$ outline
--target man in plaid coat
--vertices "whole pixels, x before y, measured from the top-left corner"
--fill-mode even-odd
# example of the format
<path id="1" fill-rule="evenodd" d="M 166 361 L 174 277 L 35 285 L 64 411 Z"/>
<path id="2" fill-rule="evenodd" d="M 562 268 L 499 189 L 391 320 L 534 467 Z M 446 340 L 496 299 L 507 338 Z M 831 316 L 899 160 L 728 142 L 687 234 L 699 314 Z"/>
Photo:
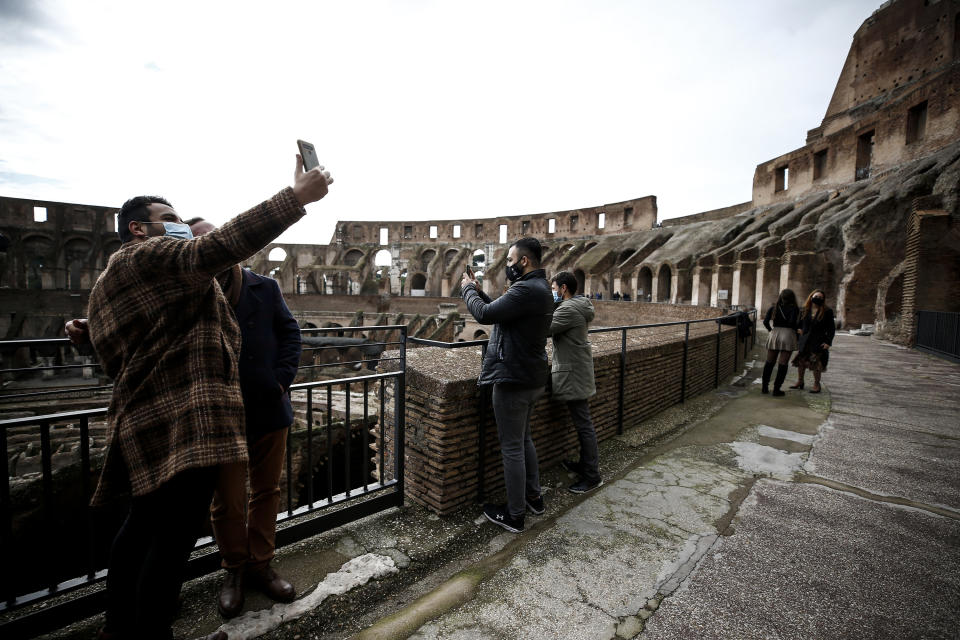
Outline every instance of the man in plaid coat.
<path id="1" fill-rule="evenodd" d="M 244 410 L 239 384 L 237 360 L 241 331 L 214 275 L 256 253 L 304 215 L 303 205 L 323 199 L 332 180 L 322 167 L 305 172 L 299 155 L 293 185 L 214 231 L 195 239 L 170 205 L 160 197 L 142 196 L 126 202 L 118 215 L 118 232 L 125 243 L 112 257 L 92 290 L 89 305 L 89 334 L 105 372 L 115 380 L 108 415 L 110 441 L 93 504 L 98 506 L 127 493 L 131 496 L 130 511 L 112 546 L 107 584 L 108 598 L 106 625 L 101 638 L 170 638 L 184 567 L 210 506 L 219 465 L 245 461 Z M 225 640 L 223 631 L 208 637 Z"/>

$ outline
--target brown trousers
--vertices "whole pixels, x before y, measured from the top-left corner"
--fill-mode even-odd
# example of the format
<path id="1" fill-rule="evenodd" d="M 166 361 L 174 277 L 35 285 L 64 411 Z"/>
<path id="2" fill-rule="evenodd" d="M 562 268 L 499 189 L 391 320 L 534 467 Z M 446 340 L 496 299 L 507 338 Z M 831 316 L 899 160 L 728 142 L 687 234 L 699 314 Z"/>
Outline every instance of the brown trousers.
<path id="1" fill-rule="evenodd" d="M 285 449 L 288 428 L 267 433 L 254 442 L 248 442 L 249 464 L 249 495 L 248 490 L 248 463 L 221 465 L 211 509 L 212 529 L 220 551 L 223 569 L 233 570 L 246 566 L 256 569 L 268 565 L 274 556 L 276 525 L 280 496 L 279 482 L 285 459 Z"/>

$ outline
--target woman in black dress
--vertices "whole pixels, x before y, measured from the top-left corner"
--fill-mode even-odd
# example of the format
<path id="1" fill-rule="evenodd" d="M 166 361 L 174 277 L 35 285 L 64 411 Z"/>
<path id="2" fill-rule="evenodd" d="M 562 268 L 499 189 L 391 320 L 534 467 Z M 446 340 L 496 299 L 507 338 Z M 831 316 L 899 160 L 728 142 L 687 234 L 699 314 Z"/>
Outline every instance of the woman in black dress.
<path id="1" fill-rule="evenodd" d="M 785 394 L 781 389 L 789 367 L 789 357 L 791 352 L 798 348 L 798 330 L 800 318 L 800 314 L 795 293 L 790 289 L 784 289 L 781 293 L 776 304 L 770 307 L 766 313 L 763 322 L 764 326 L 770 333 L 767 343 L 767 355 L 762 377 L 762 393 L 767 394 L 769 390 L 769 382 L 775 362 L 778 366 L 774 385 L 773 396 L 784 396 Z"/>
<path id="2" fill-rule="evenodd" d="M 801 313 L 801 331 L 798 354 L 793 362 L 798 368 L 798 381 L 790 389 L 803 389 L 805 369 L 811 369 L 814 377 L 814 385 L 810 392 L 818 394 L 821 390 L 821 373 L 827 369 L 829 352 L 835 333 L 834 311 L 825 305 L 825 294 L 822 290 L 816 289 L 807 297 Z"/>

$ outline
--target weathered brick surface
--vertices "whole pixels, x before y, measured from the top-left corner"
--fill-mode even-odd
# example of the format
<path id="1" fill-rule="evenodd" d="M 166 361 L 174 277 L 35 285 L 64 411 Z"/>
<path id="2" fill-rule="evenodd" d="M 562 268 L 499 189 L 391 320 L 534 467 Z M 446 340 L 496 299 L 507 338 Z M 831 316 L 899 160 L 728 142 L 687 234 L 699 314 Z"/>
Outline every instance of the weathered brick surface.
<path id="1" fill-rule="evenodd" d="M 476 501 L 478 494 L 480 434 L 482 415 L 484 463 L 482 473 L 487 494 L 503 488 L 501 456 L 489 396 L 475 384 L 480 368 L 479 348 L 450 350 L 429 348 L 409 352 L 406 379 L 405 493 L 408 498 L 443 515 Z M 628 331 L 624 376 L 623 428 L 629 430 L 665 408 L 681 402 L 683 371 L 683 327 Z M 719 372 L 716 368 L 718 336 L 716 322 L 692 325 L 687 354 L 686 398 L 705 392 L 736 371 L 738 342 L 734 328 L 725 326 L 719 336 Z M 598 394 L 589 401 L 599 441 L 617 434 L 618 416 L 621 333 L 592 334 Z M 535 409 L 532 430 L 541 465 L 551 465 L 563 458 L 577 456 L 578 442 L 564 405 L 545 393 Z M 389 433 L 385 441 L 386 467 L 392 470 L 395 441 Z M 393 423 L 392 401 L 388 403 L 387 424 Z"/>

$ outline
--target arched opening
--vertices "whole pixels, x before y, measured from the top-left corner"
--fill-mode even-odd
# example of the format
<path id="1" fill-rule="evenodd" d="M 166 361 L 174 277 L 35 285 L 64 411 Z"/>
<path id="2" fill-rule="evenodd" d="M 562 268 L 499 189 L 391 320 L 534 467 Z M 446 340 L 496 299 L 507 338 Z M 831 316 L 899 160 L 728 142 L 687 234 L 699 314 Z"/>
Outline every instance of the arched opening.
<path id="1" fill-rule="evenodd" d="M 426 296 L 425 286 L 426 288 L 426 276 L 422 273 L 415 273 L 410 280 L 410 290 L 411 296 Z"/>
<path id="2" fill-rule="evenodd" d="M 459 254 L 459 250 L 455 249 L 450 249 L 444 253 L 444 270 L 448 269 L 453 263 Z"/>
<path id="3" fill-rule="evenodd" d="M 657 302 L 670 302 L 672 299 L 672 273 L 669 265 L 664 264 L 660 266 L 657 277 Z"/>
<path id="4" fill-rule="evenodd" d="M 485 264 L 485 254 L 483 250 L 478 249 L 473 252 L 472 259 L 472 266 L 475 270 L 484 268 Z"/>
<path id="5" fill-rule="evenodd" d="M 66 243 L 64 247 L 64 256 L 67 272 L 67 277 L 66 288 L 72 290 L 78 290 L 92 287 L 92 282 L 84 282 L 84 276 L 86 272 L 86 264 L 91 251 L 91 246 L 88 241 L 81 239 L 73 239 Z"/>
<path id="6" fill-rule="evenodd" d="M 389 250 L 383 249 L 376 253 L 374 262 L 376 266 L 381 267 L 387 267 L 391 266 L 392 260 L 392 256 Z"/>
<path id="7" fill-rule="evenodd" d="M 268 257 L 268 261 L 275 262 L 282 262 L 286 260 L 287 254 L 283 248 L 279 247 L 275 247 L 269 252 Z"/>
<path id="8" fill-rule="evenodd" d="M 436 257 L 437 253 L 434 249 L 429 249 L 424 251 L 421 255 L 421 265 L 424 272 L 428 271 L 430 262 Z"/>
<path id="9" fill-rule="evenodd" d="M 474 332 L 473 338 L 474 340 L 478 340 L 487 339 L 488 337 L 487 332 L 481 329 L 479 329 Z"/>
<path id="10" fill-rule="evenodd" d="M 363 256 L 363 252 L 359 250 L 354 249 L 347 252 L 344 257 L 344 264 L 347 266 L 354 266 L 359 263 Z"/>
<path id="11" fill-rule="evenodd" d="M 585 252 L 589 251 L 598 244 L 597 242 L 589 242 L 584 248 L 584 252 Z"/>
<path id="12" fill-rule="evenodd" d="M 576 269 L 574 272 L 574 276 L 577 281 L 577 293 L 581 294 L 585 294 L 586 291 L 585 286 L 585 275 L 582 269 Z"/>
<path id="13" fill-rule="evenodd" d="M 637 280 L 637 301 L 652 301 L 652 272 L 650 268 L 645 266 L 640 269 Z"/>

